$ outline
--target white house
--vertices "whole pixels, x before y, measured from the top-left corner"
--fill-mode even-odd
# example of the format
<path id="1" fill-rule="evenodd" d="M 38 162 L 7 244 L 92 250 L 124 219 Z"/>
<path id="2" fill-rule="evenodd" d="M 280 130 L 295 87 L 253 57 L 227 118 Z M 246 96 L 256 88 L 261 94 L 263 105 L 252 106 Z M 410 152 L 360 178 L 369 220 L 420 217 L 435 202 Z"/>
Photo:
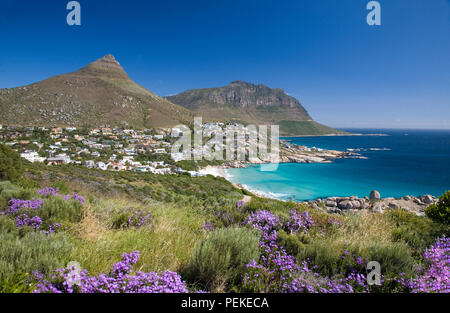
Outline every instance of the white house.
<path id="1" fill-rule="evenodd" d="M 135 155 L 136 153 L 136 149 L 134 148 L 125 148 L 124 150 L 125 154 L 130 155 Z"/>
<path id="2" fill-rule="evenodd" d="M 98 168 L 105 171 L 107 170 L 107 165 L 103 162 L 97 162 L 97 168 Z"/>
<path id="3" fill-rule="evenodd" d="M 157 169 L 153 169 L 152 172 L 152 173 L 156 174 L 160 174 L 164 175 L 165 174 L 169 174 L 171 173 L 171 169 L 169 168 L 161 168 Z"/>
<path id="4" fill-rule="evenodd" d="M 183 130 L 180 128 L 175 127 L 177 128 L 172 128 L 171 136 L 174 138 L 182 137 L 183 135 Z"/>
<path id="5" fill-rule="evenodd" d="M 35 162 L 44 162 L 46 158 L 44 157 L 40 157 L 38 153 L 34 151 L 27 151 L 23 153 L 21 153 L 21 157 L 24 158 L 30 162 L 34 163 Z"/>
<path id="6" fill-rule="evenodd" d="M 71 163 L 71 161 L 70 157 L 65 154 L 60 154 L 55 157 L 52 157 L 47 159 L 48 163 L 48 165 L 52 165 L 67 164 Z"/>
<path id="7" fill-rule="evenodd" d="M 190 177 L 194 177 L 205 176 L 200 173 L 195 171 L 188 171 L 188 173 L 192 176 Z"/>
<path id="8" fill-rule="evenodd" d="M 84 162 L 84 165 L 89 168 L 94 168 L 95 166 L 95 162 L 92 160 L 88 160 Z"/>
<path id="9" fill-rule="evenodd" d="M 171 158 L 176 162 L 183 161 L 181 160 L 189 159 L 187 156 L 185 159 L 184 153 L 180 152 L 176 153 L 172 153 L 171 155 Z"/>

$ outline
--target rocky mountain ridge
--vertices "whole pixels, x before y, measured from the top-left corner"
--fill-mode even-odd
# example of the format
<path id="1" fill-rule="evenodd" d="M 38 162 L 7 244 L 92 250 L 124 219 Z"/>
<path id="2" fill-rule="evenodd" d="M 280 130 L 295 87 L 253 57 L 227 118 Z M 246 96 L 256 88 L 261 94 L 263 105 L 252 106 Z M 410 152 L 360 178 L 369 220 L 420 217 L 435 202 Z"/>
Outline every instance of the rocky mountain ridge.
<path id="1" fill-rule="evenodd" d="M 242 81 L 234 81 L 226 86 L 214 88 L 208 88 L 188 90 L 179 94 L 166 97 L 167 100 L 191 110 L 196 114 L 202 116 L 204 120 L 211 121 L 234 121 L 246 124 L 255 124 L 280 125 L 280 132 L 285 136 L 308 135 L 341 134 L 344 133 L 315 122 L 313 120 L 307 111 L 297 99 L 285 93 L 282 89 L 276 88 L 270 88 L 263 84 L 254 84 Z"/>

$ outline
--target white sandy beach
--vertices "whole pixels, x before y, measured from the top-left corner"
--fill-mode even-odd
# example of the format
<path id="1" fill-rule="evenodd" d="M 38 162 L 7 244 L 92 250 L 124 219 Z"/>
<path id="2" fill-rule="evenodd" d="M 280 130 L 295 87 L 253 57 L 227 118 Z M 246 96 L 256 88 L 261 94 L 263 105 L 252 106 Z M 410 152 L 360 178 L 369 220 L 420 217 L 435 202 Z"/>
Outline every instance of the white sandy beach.
<path id="1" fill-rule="evenodd" d="M 226 169 L 221 167 L 215 166 L 208 166 L 204 168 L 199 170 L 199 173 L 205 175 L 212 175 L 216 177 L 222 177 L 226 179 L 228 179 L 228 174 L 226 173 Z"/>
<path id="2" fill-rule="evenodd" d="M 216 177 L 222 177 L 226 179 L 232 183 L 236 188 L 241 189 L 245 189 L 258 196 L 263 198 L 279 200 L 283 201 L 287 201 L 282 199 L 283 196 L 287 196 L 284 194 L 279 194 L 270 192 L 266 192 L 250 188 L 246 185 L 236 184 L 238 183 L 233 183 L 230 179 L 230 175 L 226 172 L 226 168 L 225 168 L 218 166 L 208 166 L 198 171 L 200 174 L 207 175 L 212 175 Z"/>

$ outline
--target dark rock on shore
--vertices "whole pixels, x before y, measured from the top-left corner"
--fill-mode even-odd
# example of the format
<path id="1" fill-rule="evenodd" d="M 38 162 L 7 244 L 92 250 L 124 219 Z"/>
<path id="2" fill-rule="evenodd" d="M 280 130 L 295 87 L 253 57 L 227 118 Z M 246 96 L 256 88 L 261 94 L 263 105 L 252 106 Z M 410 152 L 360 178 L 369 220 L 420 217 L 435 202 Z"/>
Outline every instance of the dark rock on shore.
<path id="1" fill-rule="evenodd" d="M 397 198 L 388 198 L 382 199 L 378 191 L 372 191 L 369 197 L 359 198 L 355 196 L 347 197 L 331 197 L 307 202 L 307 204 L 316 209 L 324 210 L 329 213 L 340 214 L 347 212 L 361 213 L 368 212 L 384 213 L 385 211 L 393 209 L 402 209 L 416 214 L 420 216 L 424 215 L 425 208 L 432 204 L 437 203 L 438 199 L 430 195 L 420 196 L 416 197 L 408 196 Z"/>
<path id="2" fill-rule="evenodd" d="M 373 190 L 370 194 L 370 200 L 379 200 L 381 199 L 381 195 L 380 194 L 377 190 Z"/>

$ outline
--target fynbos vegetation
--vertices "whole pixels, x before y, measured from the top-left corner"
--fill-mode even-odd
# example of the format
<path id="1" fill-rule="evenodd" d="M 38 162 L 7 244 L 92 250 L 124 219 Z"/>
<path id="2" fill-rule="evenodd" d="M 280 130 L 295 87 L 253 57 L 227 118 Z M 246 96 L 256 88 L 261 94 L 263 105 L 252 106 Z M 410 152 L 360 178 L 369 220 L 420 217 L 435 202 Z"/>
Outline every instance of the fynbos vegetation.
<path id="1" fill-rule="evenodd" d="M 189 292 L 198 291 L 223 292 L 449 292 L 449 227 L 445 220 L 429 213 L 437 210 L 432 205 L 427 217 L 396 209 L 381 213 L 357 214 L 353 213 L 333 214 L 298 203 L 264 199 L 246 192 L 251 201 L 225 180 L 210 176 L 192 177 L 185 175 L 157 175 L 148 173 L 100 171 L 73 165 L 54 167 L 26 163 L 24 177 L 18 182 L 0 182 L 1 209 L 0 220 L 0 292 Z M 368 284 L 367 263 L 375 260 L 381 264 L 381 285 Z M 446 207 L 444 195 L 435 207 Z"/>

